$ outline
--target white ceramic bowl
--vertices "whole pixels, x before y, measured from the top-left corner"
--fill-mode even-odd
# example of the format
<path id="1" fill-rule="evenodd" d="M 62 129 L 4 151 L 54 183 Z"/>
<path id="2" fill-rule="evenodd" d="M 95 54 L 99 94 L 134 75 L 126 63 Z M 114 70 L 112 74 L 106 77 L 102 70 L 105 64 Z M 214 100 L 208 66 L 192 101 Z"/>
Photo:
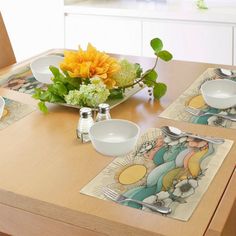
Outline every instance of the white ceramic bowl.
<path id="1" fill-rule="evenodd" d="M 101 121 L 94 124 L 89 130 L 89 134 L 92 144 L 96 150 L 100 153 L 104 155 L 111 156 L 118 156 L 126 154 L 133 150 L 139 136 L 140 128 L 134 123 L 126 120 L 116 119 L 111 119 L 109 120 Z"/>
<path id="2" fill-rule="evenodd" d="M 201 92 L 205 101 L 209 106 L 220 109 L 226 109 L 232 107 L 236 105 L 236 82 L 232 81 L 228 79 L 215 79 L 217 80 L 213 80 L 205 82 L 201 87 Z"/>
<path id="3" fill-rule="evenodd" d="M 49 68 L 50 65 L 54 66 L 58 68 L 60 63 L 63 59 L 63 57 L 59 56 L 51 56 L 53 55 L 49 56 L 41 57 L 32 62 L 30 65 L 32 73 L 36 80 L 43 83 L 50 84 L 52 83 L 51 77 L 53 76 Z"/>
<path id="4" fill-rule="evenodd" d="M 3 97 L 0 96 L 0 120 L 1 118 L 2 117 L 5 105 L 5 99 L 4 101 Z"/>

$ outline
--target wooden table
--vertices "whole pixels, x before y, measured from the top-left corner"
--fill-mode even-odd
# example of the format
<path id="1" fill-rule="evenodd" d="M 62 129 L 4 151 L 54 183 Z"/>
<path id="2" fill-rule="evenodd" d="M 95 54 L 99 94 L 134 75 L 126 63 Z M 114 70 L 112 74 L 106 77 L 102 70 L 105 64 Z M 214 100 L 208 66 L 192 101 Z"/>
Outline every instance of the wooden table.
<path id="1" fill-rule="evenodd" d="M 0 231 L 14 235 L 35 236 L 58 235 L 56 236 L 75 235 L 111 235 L 122 236 L 128 235 L 145 236 L 154 235 L 179 236 L 192 235 L 196 236 L 203 235 L 236 235 L 235 218 L 236 174 L 234 170 L 236 161 L 236 149 L 235 144 L 188 222 L 184 222 L 145 212 L 88 196 L 80 194 L 80 189 L 84 186 L 113 160 L 109 157 L 102 156 L 95 151 L 90 143 L 82 144 L 76 139 L 75 130 L 79 116 L 79 110 L 58 106 L 52 106 L 49 113 L 45 115 L 38 110 L 6 128 L 0 132 L 0 144 L 1 148 L 0 157 Z M 158 127 L 168 124 L 193 132 L 205 135 L 219 136 L 236 141 L 236 131 L 231 129 L 217 128 L 191 124 L 158 118 L 159 114 L 176 98 L 206 69 L 217 65 L 202 64 L 176 61 L 158 64 L 159 80 L 168 84 L 168 93 L 160 102 L 149 100 L 146 89 L 144 89 L 111 111 L 111 117 L 131 120 L 137 123 L 141 128 L 142 132 L 151 127 Z M 0 94 L 30 104 L 37 103 L 28 95 L 0 88 Z M 154 59 L 129 57 L 130 60 L 139 61 L 145 67 L 151 67 Z M 15 65 L 0 72 L 2 74 L 19 66 Z"/>

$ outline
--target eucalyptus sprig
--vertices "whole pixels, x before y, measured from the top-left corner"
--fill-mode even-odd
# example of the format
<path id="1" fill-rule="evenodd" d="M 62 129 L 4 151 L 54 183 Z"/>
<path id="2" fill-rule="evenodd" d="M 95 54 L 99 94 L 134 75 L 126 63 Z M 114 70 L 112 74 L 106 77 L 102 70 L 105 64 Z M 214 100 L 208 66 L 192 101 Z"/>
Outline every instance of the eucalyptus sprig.
<path id="1" fill-rule="evenodd" d="M 155 69 L 156 69 L 157 63 L 159 59 L 159 58 L 166 62 L 170 61 L 173 57 L 171 53 L 167 50 L 163 50 L 163 45 L 162 40 L 158 38 L 155 38 L 151 40 L 150 44 L 153 50 L 156 57 L 154 65 L 152 68 L 146 71 L 142 74 L 142 70 L 140 75 L 138 80 L 137 80 L 131 85 L 124 86 L 123 89 L 134 86 L 136 84 L 144 83 L 146 86 L 153 89 L 153 95 L 155 99 L 159 99 L 163 96 L 164 96 L 167 90 L 167 88 L 166 84 L 159 82 L 157 82 L 158 74 Z M 139 74 L 140 70 L 138 70 Z"/>

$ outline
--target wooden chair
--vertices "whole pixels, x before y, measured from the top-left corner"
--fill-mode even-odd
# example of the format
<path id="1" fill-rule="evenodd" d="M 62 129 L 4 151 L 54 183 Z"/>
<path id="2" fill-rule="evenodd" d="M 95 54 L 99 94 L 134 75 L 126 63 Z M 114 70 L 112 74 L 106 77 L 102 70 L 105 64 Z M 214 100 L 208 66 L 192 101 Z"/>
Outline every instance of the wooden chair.
<path id="1" fill-rule="evenodd" d="M 16 60 L 9 37 L 2 17 L 1 12 L 0 13 L 0 69 L 7 66 L 14 64 L 16 61 Z"/>

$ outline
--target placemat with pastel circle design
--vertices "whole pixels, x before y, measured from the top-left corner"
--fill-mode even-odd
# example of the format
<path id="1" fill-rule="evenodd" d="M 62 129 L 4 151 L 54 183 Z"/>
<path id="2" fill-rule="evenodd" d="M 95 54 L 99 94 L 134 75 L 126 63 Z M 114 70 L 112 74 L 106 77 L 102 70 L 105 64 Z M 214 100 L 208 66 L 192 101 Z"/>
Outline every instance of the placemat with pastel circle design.
<path id="1" fill-rule="evenodd" d="M 2 117 L 0 119 L 0 130 L 1 130 L 12 124 L 17 121 L 34 111 L 36 108 L 32 106 L 16 101 L 12 100 L 13 99 L 4 98 L 5 101 L 5 105 Z"/>
<path id="2" fill-rule="evenodd" d="M 162 117 L 180 121 L 182 121 L 199 124 L 215 126 L 219 126 L 223 127 L 236 129 L 236 123 L 229 120 L 212 115 L 208 115 L 199 117 L 198 116 L 194 116 L 187 112 L 185 108 L 188 106 L 194 108 L 199 109 L 205 112 L 209 111 L 213 113 L 218 113 L 227 115 L 228 114 L 236 114 L 236 106 L 228 109 L 222 110 L 210 107 L 205 103 L 200 91 L 200 88 L 203 83 L 209 80 L 220 79 L 228 79 L 232 80 L 236 82 L 236 73 L 229 71 L 224 70 L 228 75 L 228 71 L 232 76 L 227 77 L 227 75 L 222 73 L 220 68 L 209 68 L 179 97 L 166 109 L 159 115 Z"/>
<path id="3" fill-rule="evenodd" d="M 116 158 L 79 192 L 102 199 L 108 200 L 103 193 L 103 187 L 107 187 L 130 198 L 154 204 L 171 207 L 172 212 L 169 217 L 187 221 L 194 211 L 228 153 L 233 143 L 231 140 L 226 140 L 222 145 L 216 145 L 202 140 L 183 137 L 177 140 L 172 140 L 169 136 L 163 135 L 159 129 L 149 129 L 140 139 L 134 151 L 128 155 Z M 125 205 L 146 211 L 150 210 L 138 204 L 126 201 Z"/>

